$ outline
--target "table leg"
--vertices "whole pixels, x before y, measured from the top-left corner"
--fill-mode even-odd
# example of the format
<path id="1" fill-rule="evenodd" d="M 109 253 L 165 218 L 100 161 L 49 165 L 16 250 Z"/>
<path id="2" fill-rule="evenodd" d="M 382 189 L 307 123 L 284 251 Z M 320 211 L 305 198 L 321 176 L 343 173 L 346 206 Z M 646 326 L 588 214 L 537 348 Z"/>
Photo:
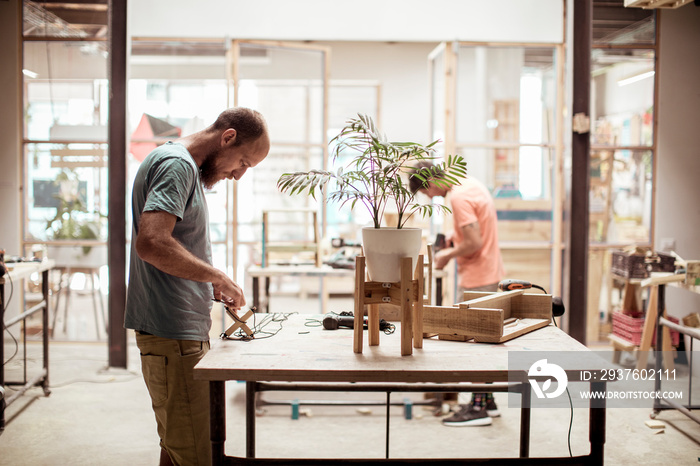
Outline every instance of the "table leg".
<path id="1" fill-rule="evenodd" d="M 0 434 L 4 431 L 6 422 L 5 419 L 5 411 L 6 405 L 4 387 L 5 382 L 4 377 L 4 364 L 0 369 Z M 5 307 L 5 296 L 4 289 L 5 279 L 0 276 L 0 322 L 4 322 Z M 3 331 L 0 337 L 0 360 L 5 361 L 4 356 L 4 338 L 5 332 Z M 46 333 L 45 329 L 43 333 Z"/>
<path id="2" fill-rule="evenodd" d="M 593 464 L 603 464 L 604 460 L 604 447 L 606 436 L 606 401 L 604 397 L 591 399 L 589 407 L 589 438 L 591 446 L 590 458 Z M 606 389 L 606 382 L 591 382 L 591 393 L 599 392 L 604 393 Z"/>
<path id="3" fill-rule="evenodd" d="M 252 381 L 248 381 L 246 384 L 246 458 L 255 458 L 255 423 L 256 409 L 255 405 L 256 391 L 256 382 Z"/>
<path id="4" fill-rule="evenodd" d="M 256 309 L 260 310 L 260 306 L 259 287 L 259 278 L 256 276 L 254 276 L 252 285 L 253 287 L 253 305 Z"/>
<path id="5" fill-rule="evenodd" d="M 226 414 L 225 391 L 225 381 L 210 381 L 210 437 L 212 445 L 212 466 L 225 465 L 225 452 L 224 448 L 226 435 L 226 427 L 225 422 Z"/>
<path id="6" fill-rule="evenodd" d="M 523 383 L 520 388 L 521 396 L 521 409 L 520 432 L 520 458 L 529 458 L 530 425 L 531 419 L 531 386 L 527 383 Z"/>
<path id="7" fill-rule="evenodd" d="M 50 307 L 49 284 L 49 271 L 47 270 L 42 272 L 42 296 L 44 301 L 44 305 L 42 311 L 42 319 L 43 333 L 42 337 L 43 353 L 43 367 L 45 371 L 45 375 L 42 380 L 42 388 L 45 395 L 47 396 L 51 393 L 49 383 L 49 311 Z"/>

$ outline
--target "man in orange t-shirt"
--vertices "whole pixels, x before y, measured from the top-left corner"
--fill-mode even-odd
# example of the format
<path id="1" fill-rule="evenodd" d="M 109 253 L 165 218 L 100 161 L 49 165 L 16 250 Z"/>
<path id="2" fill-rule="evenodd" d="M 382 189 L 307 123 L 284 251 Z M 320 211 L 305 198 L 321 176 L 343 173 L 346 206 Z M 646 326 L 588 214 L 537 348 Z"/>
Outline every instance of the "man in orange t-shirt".
<path id="1" fill-rule="evenodd" d="M 416 176 L 411 176 L 409 185 L 412 192 L 420 191 L 431 198 L 437 196 L 446 197 L 449 202 L 453 217 L 453 231 L 448 237 L 448 246 L 436 252 L 434 258 L 435 269 L 443 269 L 451 259 L 455 258 L 459 280 L 459 289 L 456 295 L 460 301 L 464 291 L 498 291 L 498 282 L 504 278 L 504 268 L 498 244 L 497 215 L 492 196 L 484 184 L 472 177 L 467 177 L 458 185 L 447 188 L 441 187 L 433 181 L 421 182 Z M 470 404 L 461 405 L 459 411 L 442 421 L 446 426 L 479 426 L 492 424 L 491 418 L 500 416 L 492 393 L 473 393 Z M 417 170 L 432 166 L 425 162 L 418 165 Z"/>

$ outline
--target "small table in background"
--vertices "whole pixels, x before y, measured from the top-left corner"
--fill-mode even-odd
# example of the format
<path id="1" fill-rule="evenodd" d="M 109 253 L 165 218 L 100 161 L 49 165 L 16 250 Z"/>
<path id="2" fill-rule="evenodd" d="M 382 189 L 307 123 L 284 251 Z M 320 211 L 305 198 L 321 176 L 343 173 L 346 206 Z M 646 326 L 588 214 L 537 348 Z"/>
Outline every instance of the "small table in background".
<path id="1" fill-rule="evenodd" d="M 43 359 L 42 370 L 28 380 L 26 371 L 27 359 L 26 351 L 24 355 L 24 375 L 22 381 L 5 381 L 5 364 L 0 371 L 0 387 L 11 386 L 20 386 L 18 390 L 10 396 L 3 392 L 4 399 L 0 401 L 0 433 L 5 429 L 5 409 L 32 387 L 41 386 L 46 396 L 50 395 L 49 384 L 49 273 L 54 266 L 54 262 L 48 259 L 42 262 L 27 262 L 6 264 L 9 272 L 0 278 L 0 318 L 4 324 L 2 343 L 0 347 L 0 360 L 5 361 L 4 347 L 5 329 L 24 321 L 29 317 L 38 312 L 42 312 L 42 331 Z M 6 320 L 5 311 L 6 300 L 10 297 L 6 287 L 11 286 L 13 299 L 22 299 L 22 292 L 23 280 L 36 273 L 40 273 L 41 277 L 42 300 L 28 309 L 22 309 L 18 315 Z M 26 331 L 22 331 L 23 342 L 26 343 Z"/>

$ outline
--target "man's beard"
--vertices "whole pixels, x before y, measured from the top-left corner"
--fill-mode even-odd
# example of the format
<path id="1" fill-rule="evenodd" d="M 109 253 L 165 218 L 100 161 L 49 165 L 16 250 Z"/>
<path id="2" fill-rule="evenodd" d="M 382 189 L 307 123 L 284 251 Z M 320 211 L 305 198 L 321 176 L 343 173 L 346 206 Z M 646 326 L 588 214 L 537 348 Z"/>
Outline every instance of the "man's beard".
<path id="1" fill-rule="evenodd" d="M 215 184 L 219 181 L 218 176 L 217 163 L 221 152 L 217 151 L 208 154 L 199 168 L 200 170 L 200 178 L 205 189 L 212 189 Z"/>

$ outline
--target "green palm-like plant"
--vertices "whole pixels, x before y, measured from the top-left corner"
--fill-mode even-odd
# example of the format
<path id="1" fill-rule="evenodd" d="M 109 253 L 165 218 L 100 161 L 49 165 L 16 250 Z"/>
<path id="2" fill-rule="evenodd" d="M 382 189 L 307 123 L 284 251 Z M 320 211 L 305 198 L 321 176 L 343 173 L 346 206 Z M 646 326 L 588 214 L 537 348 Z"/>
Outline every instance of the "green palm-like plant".
<path id="1" fill-rule="evenodd" d="M 87 240 L 100 239 L 100 220 L 103 216 L 96 212 L 98 219 L 79 219 L 81 213 L 90 214 L 79 193 L 79 178 L 74 172 L 62 171 L 57 177 L 56 182 L 59 186 L 59 192 L 56 196 L 59 202 L 56 214 L 53 218 L 47 220 L 46 227 L 51 239 L 58 240 Z M 86 255 L 90 250 L 91 246 L 83 246 L 83 251 Z"/>
<path id="2" fill-rule="evenodd" d="M 448 156 L 446 161 L 427 168 L 418 168 L 419 162 L 436 160 L 434 147 L 439 141 L 434 141 L 427 145 L 410 142 L 389 142 L 384 134 L 379 132 L 370 116 L 359 114 L 357 118 L 350 119 L 342 130 L 330 143 L 335 146 L 331 155 L 334 164 L 346 150 L 355 154 L 348 164 L 338 168 L 335 172 L 315 169 L 305 172 L 284 173 L 279 179 L 277 185 L 279 190 L 290 195 L 306 193 L 315 198 L 317 191 L 321 192 L 333 179 L 336 183 L 335 189 L 327 194 L 329 201 L 339 202 L 341 206 L 349 203 L 352 209 L 358 202 L 366 207 L 372 217 L 374 228 L 380 228 L 386 208 L 392 202 L 395 206 L 398 214 L 397 229 L 402 228 L 413 214 L 420 213 L 423 217 L 432 215 L 435 210 L 450 212 L 448 207 L 438 204 L 419 204 L 403 178 L 413 173 L 421 182 L 431 181 L 443 189 L 458 184 L 466 174 L 466 161 L 460 156 Z"/>

